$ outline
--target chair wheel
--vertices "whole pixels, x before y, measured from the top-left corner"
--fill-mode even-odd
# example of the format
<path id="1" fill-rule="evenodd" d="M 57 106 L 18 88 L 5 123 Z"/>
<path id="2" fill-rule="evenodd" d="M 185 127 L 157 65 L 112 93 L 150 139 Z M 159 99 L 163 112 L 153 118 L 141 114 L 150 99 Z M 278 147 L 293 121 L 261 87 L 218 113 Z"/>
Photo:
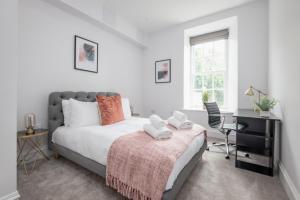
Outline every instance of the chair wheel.
<path id="1" fill-rule="evenodd" d="M 226 154 L 225 159 L 230 159 L 229 155 L 227 155 Z"/>
<path id="2" fill-rule="evenodd" d="M 209 147 L 207 147 L 206 150 L 209 151 Z"/>
<path id="3" fill-rule="evenodd" d="M 215 142 L 212 143 L 213 145 L 217 143 Z"/>
<path id="4" fill-rule="evenodd" d="M 249 153 L 245 154 L 245 157 L 249 158 L 249 154 L 247 154 Z"/>

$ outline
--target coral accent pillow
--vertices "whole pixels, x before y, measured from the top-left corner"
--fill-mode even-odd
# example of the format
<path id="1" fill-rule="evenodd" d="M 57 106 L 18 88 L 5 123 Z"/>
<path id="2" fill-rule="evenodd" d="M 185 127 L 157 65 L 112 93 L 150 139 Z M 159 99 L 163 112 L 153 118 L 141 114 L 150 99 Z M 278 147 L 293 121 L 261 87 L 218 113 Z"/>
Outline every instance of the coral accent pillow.
<path id="1" fill-rule="evenodd" d="M 100 114 L 101 112 L 102 125 L 107 125 L 111 124 L 124 120 L 124 116 L 122 106 L 121 96 L 97 96 L 97 101 L 99 106 Z"/>

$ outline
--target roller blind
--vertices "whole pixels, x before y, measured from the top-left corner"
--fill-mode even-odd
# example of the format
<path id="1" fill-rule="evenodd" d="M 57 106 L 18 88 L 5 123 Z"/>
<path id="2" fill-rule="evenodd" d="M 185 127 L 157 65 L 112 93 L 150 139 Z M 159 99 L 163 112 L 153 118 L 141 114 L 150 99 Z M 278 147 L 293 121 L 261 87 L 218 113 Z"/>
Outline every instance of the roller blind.
<path id="1" fill-rule="evenodd" d="M 196 36 L 190 38 L 190 44 L 191 46 L 196 45 L 202 43 L 213 41 L 224 39 L 228 39 L 229 35 L 229 30 L 227 29 L 223 29 L 225 30 L 222 30 L 205 34 Z"/>

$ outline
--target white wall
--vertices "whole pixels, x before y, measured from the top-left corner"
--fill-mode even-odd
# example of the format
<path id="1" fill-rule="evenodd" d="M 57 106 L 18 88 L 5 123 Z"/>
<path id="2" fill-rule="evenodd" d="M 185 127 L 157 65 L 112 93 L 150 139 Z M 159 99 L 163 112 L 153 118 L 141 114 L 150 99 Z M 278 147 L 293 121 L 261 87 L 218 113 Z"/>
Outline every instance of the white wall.
<path id="1" fill-rule="evenodd" d="M 270 52 L 269 85 L 269 90 L 272 96 L 279 100 L 279 105 L 276 110 L 276 114 L 282 118 L 281 156 L 282 167 L 287 173 L 285 178 L 290 179 L 291 190 L 293 191 L 295 199 L 300 199 L 300 161 L 299 156 L 300 148 L 299 143 L 300 139 L 299 122 L 299 117 L 300 109 L 299 102 L 300 96 L 299 91 L 300 81 L 299 77 L 300 71 L 300 37 L 300 27 L 299 23 L 300 15 L 300 0 L 288 0 L 284 1 L 280 0 L 270 0 L 270 8 L 269 12 L 270 38 L 269 42 Z"/>
<path id="2" fill-rule="evenodd" d="M 0 58 L 1 62 L 0 67 L 0 90 L 1 94 L 0 107 L 1 112 L 0 119 L 1 134 L 0 145 L 0 156 L 1 160 L 0 169 L 0 199 L 8 199 L 9 197 L 13 198 L 19 196 L 16 192 L 16 134 L 17 128 L 16 129 L 17 120 L 17 79 L 18 57 L 17 44 L 18 46 L 17 27 L 17 13 L 18 9 L 17 0 L 4 0 L 0 2 L 0 23 L 1 29 L 0 36 L 0 42 L 1 46 L 0 51 Z"/>
<path id="3" fill-rule="evenodd" d="M 107 1 L 91 0 L 87 1 L 77 0 L 58 0 L 54 1 L 48 0 L 43 0 L 62 9 L 67 12 L 75 15 L 105 29 L 110 32 L 117 35 L 122 37 L 140 46 L 144 47 L 147 42 L 147 35 L 142 31 L 135 25 L 125 18 L 119 15 L 112 1 Z"/>
<path id="4" fill-rule="evenodd" d="M 33 112 L 37 114 L 37 120 L 43 127 L 47 127 L 47 110 L 48 96 L 50 92 L 67 90 L 74 91 L 107 91 L 120 92 L 121 95 L 129 97 L 136 111 L 141 113 L 142 107 L 142 89 L 141 85 L 142 77 L 142 50 L 138 47 L 130 42 L 124 40 L 89 23 L 63 11 L 43 1 L 37 0 L 28 0 L 24 1 L 20 1 L 19 10 L 19 19 L 20 23 L 19 32 L 20 45 L 19 52 L 20 56 L 19 59 L 20 65 L 18 91 L 18 129 L 24 129 L 24 115 L 29 112 Z M 75 33 L 76 34 L 99 43 L 99 73 L 97 74 L 74 70 L 73 60 L 74 38 Z"/>
<path id="5" fill-rule="evenodd" d="M 267 91 L 268 55 L 268 2 L 264 1 L 258 1 L 201 18 L 169 28 L 165 30 L 149 36 L 149 45 L 144 54 L 145 59 L 144 74 L 144 114 L 148 115 L 153 111 L 164 117 L 169 116 L 173 109 L 183 109 L 183 89 L 184 39 L 184 30 L 193 27 L 234 16 L 238 16 L 238 103 L 238 107 L 243 108 L 251 108 L 251 102 L 249 98 L 244 95 L 244 91 L 252 84 L 263 91 Z M 172 59 L 172 82 L 169 84 L 155 84 L 154 77 L 154 64 L 155 60 L 166 59 Z M 192 120 L 205 125 L 207 121 L 206 113 L 197 111 L 185 111 Z"/>

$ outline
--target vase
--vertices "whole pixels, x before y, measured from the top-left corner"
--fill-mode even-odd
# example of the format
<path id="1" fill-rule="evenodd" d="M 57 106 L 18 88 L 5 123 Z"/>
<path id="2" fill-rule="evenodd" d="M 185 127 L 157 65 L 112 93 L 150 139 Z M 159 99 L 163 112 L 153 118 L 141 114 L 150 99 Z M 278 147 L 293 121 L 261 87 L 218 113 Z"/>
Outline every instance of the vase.
<path id="1" fill-rule="evenodd" d="M 260 111 L 260 117 L 270 117 L 270 111 Z"/>

